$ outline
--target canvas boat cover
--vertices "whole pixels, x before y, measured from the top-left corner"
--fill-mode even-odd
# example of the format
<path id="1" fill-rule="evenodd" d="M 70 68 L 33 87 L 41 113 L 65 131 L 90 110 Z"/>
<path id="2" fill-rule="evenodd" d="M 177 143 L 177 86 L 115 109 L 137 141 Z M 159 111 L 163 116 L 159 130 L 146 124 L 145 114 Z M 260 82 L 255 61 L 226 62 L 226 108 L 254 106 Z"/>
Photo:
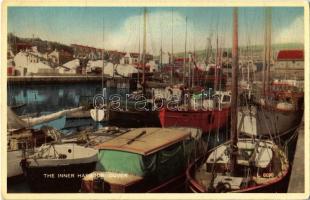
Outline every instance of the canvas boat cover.
<path id="1" fill-rule="evenodd" d="M 138 154 L 145 155 L 149 155 L 164 148 L 183 140 L 186 138 L 190 137 L 191 133 L 183 130 L 171 128 L 138 128 L 131 131 L 113 139 L 104 143 L 98 145 L 96 149 L 116 150 L 125 151 Z"/>

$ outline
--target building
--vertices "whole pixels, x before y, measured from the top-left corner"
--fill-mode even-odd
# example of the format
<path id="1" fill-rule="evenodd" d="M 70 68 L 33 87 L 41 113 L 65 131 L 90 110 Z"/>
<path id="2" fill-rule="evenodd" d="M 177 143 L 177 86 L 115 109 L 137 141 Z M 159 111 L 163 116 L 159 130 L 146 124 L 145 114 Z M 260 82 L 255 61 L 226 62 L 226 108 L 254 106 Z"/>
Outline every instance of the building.
<path id="1" fill-rule="evenodd" d="M 109 59 L 112 63 L 116 64 L 120 64 L 120 62 L 121 58 L 125 56 L 126 54 L 126 53 L 113 50 L 108 50 L 110 51 L 107 51 Z"/>
<path id="2" fill-rule="evenodd" d="M 139 67 L 141 65 L 142 55 L 141 53 L 141 55 L 138 53 L 131 53 L 127 52 L 120 60 L 120 64 L 125 64 L 134 65 Z M 147 63 L 152 60 L 153 60 L 153 56 L 149 54 L 146 54 L 145 57 L 145 63 Z"/>
<path id="3" fill-rule="evenodd" d="M 134 65 L 138 65 L 140 61 L 140 54 L 138 53 L 131 53 L 127 52 L 120 60 L 120 64 L 127 64 Z"/>
<path id="4" fill-rule="evenodd" d="M 59 65 L 63 65 L 63 64 L 72 60 L 73 59 L 73 55 L 70 53 L 66 51 L 62 50 L 58 51 L 56 48 L 55 50 L 48 54 L 47 57 L 47 58 L 55 67 Z"/>
<path id="5" fill-rule="evenodd" d="M 59 73 L 61 74 L 65 74 L 69 75 L 78 74 L 78 71 L 80 67 L 80 60 L 78 59 L 74 59 L 66 63 L 59 67 Z"/>
<path id="6" fill-rule="evenodd" d="M 304 78 L 304 51 L 302 50 L 280 50 L 277 55 L 277 58 L 275 63 L 271 70 L 273 72 L 273 76 L 276 78 L 295 79 L 299 79 Z"/>
<path id="7" fill-rule="evenodd" d="M 58 72 L 57 70 L 51 67 L 43 61 L 44 59 L 43 57 L 39 56 L 40 54 L 33 52 L 29 50 L 25 50 L 27 51 L 22 51 L 16 54 L 13 60 L 15 65 L 14 72 L 10 73 L 19 76 L 26 76 L 38 74 L 44 75 L 49 74 L 53 74 Z"/>

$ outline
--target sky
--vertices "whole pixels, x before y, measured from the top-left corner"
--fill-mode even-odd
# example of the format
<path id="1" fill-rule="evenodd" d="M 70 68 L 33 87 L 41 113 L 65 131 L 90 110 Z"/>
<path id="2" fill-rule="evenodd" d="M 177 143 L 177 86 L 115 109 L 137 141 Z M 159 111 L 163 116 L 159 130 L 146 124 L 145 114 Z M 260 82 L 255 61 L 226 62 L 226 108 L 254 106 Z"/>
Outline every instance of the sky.
<path id="1" fill-rule="evenodd" d="M 112 50 L 137 52 L 142 51 L 143 35 L 143 12 L 144 8 L 140 7 L 8 7 L 8 32 L 21 37 L 38 37 L 44 40 L 55 41 L 63 43 L 68 45 L 73 44 L 79 44 Z M 207 38 L 210 38 L 213 48 L 218 40 L 218 47 L 231 47 L 232 29 L 232 8 L 226 7 L 147 7 L 146 22 L 146 45 L 148 53 L 158 54 L 162 46 L 163 52 L 171 52 L 173 47 L 174 52 L 183 52 L 185 48 L 185 42 L 188 51 L 199 50 L 205 49 L 207 45 Z M 303 7 L 272 7 L 272 44 L 287 43 L 304 43 L 304 14 Z M 239 25 L 238 29 L 240 46 L 251 45 L 258 45 L 263 44 L 264 32 L 264 15 L 265 9 L 261 7 L 243 7 L 238 9 L 238 15 Z"/>

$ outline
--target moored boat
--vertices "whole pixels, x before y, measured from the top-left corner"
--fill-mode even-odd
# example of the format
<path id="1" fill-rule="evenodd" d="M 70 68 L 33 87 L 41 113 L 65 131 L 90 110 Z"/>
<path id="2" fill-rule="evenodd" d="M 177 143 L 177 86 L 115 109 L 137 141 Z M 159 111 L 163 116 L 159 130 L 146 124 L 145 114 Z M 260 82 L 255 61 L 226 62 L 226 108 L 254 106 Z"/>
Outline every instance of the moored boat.
<path id="1" fill-rule="evenodd" d="M 296 86 L 298 81 L 288 80 L 281 81 L 273 81 L 263 96 L 254 101 L 254 105 L 248 106 L 243 107 L 238 113 L 238 119 L 239 123 L 240 131 L 248 135 L 258 137 L 281 137 L 285 136 L 293 130 L 297 128 L 301 121 L 303 115 L 304 99 L 304 94 L 301 87 L 301 89 Z"/>
<path id="2" fill-rule="evenodd" d="M 281 148 L 272 139 L 264 140 L 261 138 L 240 138 L 237 125 L 238 119 L 238 70 L 238 8 L 234 8 L 233 13 L 233 22 L 232 71 L 232 96 L 230 141 L 223 144 L 211 150 L 208 154 L 203 156 L 191 164 L 187 171 L 187 177 L 189 189 L 193 192 L 207 192 L 211 193 L 234 192 L 284 192 L 285 182 L 288 178 L 289 166 L 287 156 Z M 266 15 L 271 14 L 270 9 L 266 11 Z"/>
<path id="3" fill-rule="evenodd" d="M 192 101 L 190 106 L 183 106 L 183 105 L 170 108 L 167 106 L 161 109 L 159 113 L 159 116 L 162 127 L 171 127 L 178 126 L 193 127 L 200 128 L 205 133 L 224 127 L 228 122 L 230 107 L 230 94 L 227 92 L 219 92 L 208 99 L 200 99 L 200 102 Z"/>
<path id="4" fill-rule="evenodd" d="M 238 148 L 237 161 L 237 171 L 234 176 L 232 176 L 229 169 L 230 161 L 230 154 L 231 150 L 230 146 L 230 142 L 221 145 L 210 151 L 208 157 L 203 157 L 191 164 L 187 171 L 187 178 L 190 191 L 195 192 L 243 192 L 284 192 L 289 170 L 289 165 L 286 156 L 282 150 L 270 140 L 246 139 L 239 139 L 237 144 Z"/>
<path id="5" fill-rule="evenodd" d="M 21 161 L 21 165 L 26 176 L 29 185 L 32 191 L 37 192 L 51 192 L 55 191 L 60 192 L 76 192 L 79 190 L 82 178 L 87 174 L 93 171 L 95 168 L 97 160 L 97 150 L 81 146 L 74 143 L 56 144 L 46 144 L 41 146 L 34 154 L 29 156 Z"/>
<path id="6" fill-rule="evenodd" d="M 60 137 L 59 133 L 54 129 L 47 126 L 43 126 L 39 129 L 35 129 L 29 128 L 27 122 L 23 120 L 19 117 L 8 107 L 8 111 L 7 115 L 8 119 L 8 124 L 7 141 L 8 139 L 7 148 L 7 156 L 8 160 L 7 165 L 7 175 L 8 179 L 14 179 L 21 176 L 23 173 L 22 169 L 19 164 L 23 156 L 34 152 L 34 148 L 39 146 L 47 142 L 55 141 L 59 139 Z"/>
<path id="7" fill-rule="evenodd" d="M 55 141 L 60 136 L 54 133 L 52 127 L 42 127 L 42 129 L 22 129 L 11 132 L 8 135 L 7 158 L 8 156 L 7 169 L 7 178 L 14 178 L 22 175 L 23 173 L 22 169 L 20 166 L 20 162 L 23 158 L 23 156 L 34 153 L 34 149 L 39 146 L 47 142 Z"/>
<path id="8" fill-rule="evenodd" d="M 198 141 L 201 136 L 199 129 L 181 128 L 138 128 L 97 146 L 99 150 L 98 156 L 100 169 L 84 177 L 82 182 L 81 189 L 82 192 L 103 192 L 107 193 L 134 192 L 175 192 L 184 190 L 185 185 L 185 171 L 187 166 L 196 150 Z"/>

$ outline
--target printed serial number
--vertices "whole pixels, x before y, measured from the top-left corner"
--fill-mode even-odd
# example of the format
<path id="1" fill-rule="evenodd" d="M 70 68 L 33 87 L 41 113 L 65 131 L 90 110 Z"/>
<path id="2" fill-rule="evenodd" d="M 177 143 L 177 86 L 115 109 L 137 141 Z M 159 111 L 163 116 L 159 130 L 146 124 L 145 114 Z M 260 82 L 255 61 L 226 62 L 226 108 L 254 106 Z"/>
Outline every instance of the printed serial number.
<path id="1" fill-rule="evenodd" d="M 263 177 L 266 178 L 274 177 L 274 173 L 263 173 Z"/>

